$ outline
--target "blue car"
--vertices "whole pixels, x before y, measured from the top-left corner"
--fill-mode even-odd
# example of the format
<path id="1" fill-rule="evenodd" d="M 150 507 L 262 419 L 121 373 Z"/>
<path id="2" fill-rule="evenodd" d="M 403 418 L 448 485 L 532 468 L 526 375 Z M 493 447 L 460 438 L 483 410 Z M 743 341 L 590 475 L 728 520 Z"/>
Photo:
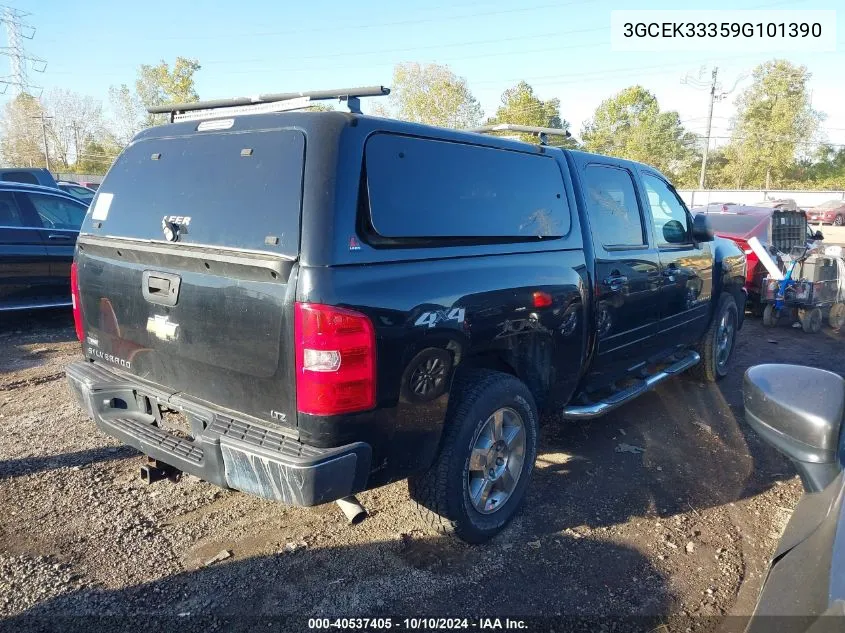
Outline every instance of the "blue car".
<path id="1" fill-rule="evenodd" d="M 61 190 L 71 195 L 89 205 L 96 194 L 96 191 L 87 187 L 81 185 L 77 183 L 68 181 L 59 181 L 56 186 Z"/>
<path id="2" fill-rule="evenodd" d="M 0 311 L 63 306 L 71 306 L 70 272 L 74 249 L 80 226 L 88 208 L 87 204 L 56 188 L 0 181 Z"/>

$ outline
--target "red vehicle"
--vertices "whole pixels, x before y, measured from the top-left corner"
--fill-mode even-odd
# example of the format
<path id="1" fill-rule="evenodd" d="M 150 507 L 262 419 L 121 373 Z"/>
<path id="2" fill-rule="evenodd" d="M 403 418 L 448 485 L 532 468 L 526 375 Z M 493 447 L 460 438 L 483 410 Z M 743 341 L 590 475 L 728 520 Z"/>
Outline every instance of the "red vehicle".
<path id="1" fill-rule="evenodd" d="M 830 200 L 808 210 L 807 213 L 808 221 L 815 223 L 828 224 L 839 226 L 845 225 L 845 200 Z"/>
<path id="2" fill-rule="evenodd" d="M 762 283 L 767 271 L 747 242 L 755 236 L 782 268 L 777 252 L 789 253 L 793 246 L 805 244 L 808 239 L 819 239 L 809 231 L 806 214 L 802 211 L 791 211 L 768 207 L 730 205 L 723 205 L 720 207 L 703 209 L 699 212 L 707 215 L 711 227 L 716 235 L 733 240 L 746 253 L 746 282 L 745 287 L 748 293 L 747 305 L 754 314 L 762 314 L 763 305 L 761 301 Z"/>

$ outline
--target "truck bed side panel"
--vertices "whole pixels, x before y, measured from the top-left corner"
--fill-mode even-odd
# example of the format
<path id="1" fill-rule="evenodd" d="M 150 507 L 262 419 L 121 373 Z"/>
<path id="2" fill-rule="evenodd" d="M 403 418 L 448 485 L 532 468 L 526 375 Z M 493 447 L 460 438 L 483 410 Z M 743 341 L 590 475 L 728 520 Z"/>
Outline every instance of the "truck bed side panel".
<path id="1" fill-rule="evenodd" d="M 302 440 L 319 445 L 337 445 L 356 437 L 373 445 L 375 466 L 385 469 L 384 478 L 391 480 L 428 465 L 435 456 L 445 415 L 451 377 L 463 366 L 482 360 L 520 377 L 528 385 L 541 407 L 549 402 L 549 394 L 565 401 L 572 395 L 585 362 L 587 328 L 584 317 L 586 283 L 583 251 L 577 250 L 519 253 L 487 257 L 474 257 L 374 265 L 363 267 L 301 268 L 296 300 L 345 306 L 367 314 L 375 325 L 377 341 L 377 411 L 336 419 L 298 415 Z M 413 392 L 413 373 L 433 357 L 443 359 L 442 351 L 451 367 L 447 384 L 423 396 Z M 551 297 L 551 306 L 535 307 L 535 291 Z"/>

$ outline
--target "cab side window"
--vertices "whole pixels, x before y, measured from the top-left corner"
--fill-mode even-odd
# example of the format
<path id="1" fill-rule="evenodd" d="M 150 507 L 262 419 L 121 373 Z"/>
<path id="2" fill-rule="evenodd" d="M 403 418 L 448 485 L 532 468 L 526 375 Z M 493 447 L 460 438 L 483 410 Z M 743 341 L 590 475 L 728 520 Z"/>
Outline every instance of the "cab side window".
<path id="1" fill-rule="evenodd" d="M 675 193 L 664 180 L 648 173 L 643 173 L 642 178 L 651 211 L 656 239 L 659 244 L 668 245 L 691 244 L 691 228 L 688 214 Z"/>
<path id="2" fill-rule="evenodd" d="M 44 228 L 56 229 L 79 230 L 88 208 L 84 204 L 75 202 L 56 196 L 42 194 L 28 193 L 28 196 L 40 218 Z"/>
<path id="3" fill-rule="evenodd" d="M 0 227 L 23 227 L 29 225 L 24 215 L 18 205 L 16 201 L 13 193 L 5 191 L 0 193 Z"/>
<path id="4" fill-rule="evenodd" d="M 2 175 L 2 181 L 39 185 L 38 181 L 34 175 L 26 172 L 7 172 Z"/>
<path id="5" fill-rule="evenodd" d="M 647 243 L 644 234 L 642 218 L 631 174 L 627 170 L 607 165 L 591 164 L 586 167 L 584 175 L 586 202 L 593 233 L 605 248 L 618 248 L 643 246 Z"/>

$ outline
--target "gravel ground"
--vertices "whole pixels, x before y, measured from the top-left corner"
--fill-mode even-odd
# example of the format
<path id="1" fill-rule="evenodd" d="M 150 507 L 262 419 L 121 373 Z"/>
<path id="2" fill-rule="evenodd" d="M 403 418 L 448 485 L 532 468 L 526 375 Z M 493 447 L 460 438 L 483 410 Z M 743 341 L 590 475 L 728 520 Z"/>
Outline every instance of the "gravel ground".
<path id="1" fill-rule="evenodd" d="M 311 509 L 290 508 L 220 489 L 191 477 L 147 486 L 137 476 L 145 457 L 100 433 L 76 406 L 63 378 L 63 367 L 80 356 L 69 317 L 61 312 L 4 317 L 0 331 L 0 611 L 0 631 L 152 629 L 192 631 L 251 629 L 261 617 L 278 630 L 307 630 L 305 616 L 454 615 L 608 617 L 607 630 L 716 630 L 740 621 L 724 617 L 751 613 L 771 553 L 802 490 L 790 464 L 756 438 L 742 420 L 741 376 L 750 364 L 769 361 L 811 364 L 844 373 L 845 337 L 830 330 L 811 336 L 785 326 L 771 331 L 750 319 L 740 334 L 732 374 L 717 385 L 703 385 L 686 378 L 674 380 L 603 419 L 578 423 L 549 420 L 542 433 L 537 469 L 525 510 L 501 536 L 482 546 L 467 546 L 425 531 L 414 518 L 404 481 L 359 495 L 371 515 L 360 525 L 348 527 L 333 504 Z"/>

